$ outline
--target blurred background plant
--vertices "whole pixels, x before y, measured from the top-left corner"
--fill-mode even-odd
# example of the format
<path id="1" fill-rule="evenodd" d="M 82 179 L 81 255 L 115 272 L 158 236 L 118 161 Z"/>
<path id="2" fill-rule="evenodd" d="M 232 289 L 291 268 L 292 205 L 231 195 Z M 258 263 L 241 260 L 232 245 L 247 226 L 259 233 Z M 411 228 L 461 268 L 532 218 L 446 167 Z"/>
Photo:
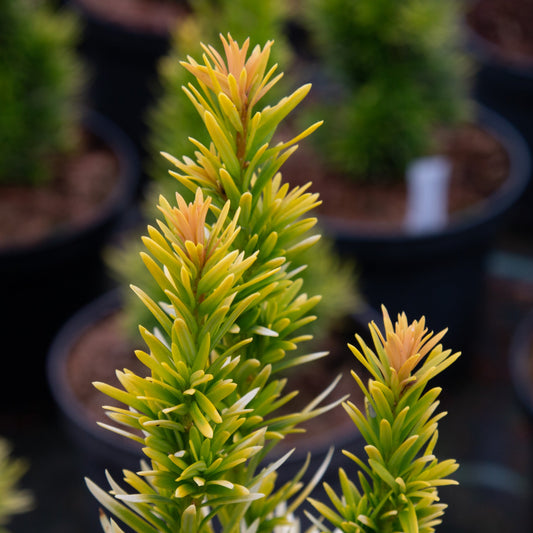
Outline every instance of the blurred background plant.
<path id="1" fill-rule="evenodd" d="M 51 178 L 53 167 L 58 155 L 75 148 L 80 117 L 80 103 L 83 80 L 82 70 L 75 51 L 79 28 L 75 17 L 71 14 L 56 10 L 47 3 L 40 0 L 3 0 L 0 4 L 0 99 L 2 106 L 0 117 L 0 184 L 38 184 Z"/>
<path id="2" fill-rule="evenodd" d="M 22 459 L 14 459 L 11 455 L 11 447 L 7 440 L 0 438 L 0 533 L 9 533 L 7 526 L 10 520 L 13 515 L 27 512 L 33 507 L 33 500 L 31 495 L 28 491 L 18 488 L 19 482 L 27 470 L 27 465 Z"/>
<path id="3" fill-rule="evenodd" d="M 307 115 L 327 117 L 330 126 L 321 130 L 314 140 L 315 148 L 328 164 L 356 180 L 402 180 L 407 166 L 414 158 L 426 155 L 434 150 L 436 128 L 450 127 L 470 117 L 469 88 L 470 66 L 462 45 L 461 30 L 461 1 L 409 0 L 402 2 L 391 0 L 311 0 L 301 5 L 301 17 L 308 32 L 313 54 L 317 60 L 320 83 L 315 84 L 317 97 L 301 113 L 302 120 L 309 120 Z"/>

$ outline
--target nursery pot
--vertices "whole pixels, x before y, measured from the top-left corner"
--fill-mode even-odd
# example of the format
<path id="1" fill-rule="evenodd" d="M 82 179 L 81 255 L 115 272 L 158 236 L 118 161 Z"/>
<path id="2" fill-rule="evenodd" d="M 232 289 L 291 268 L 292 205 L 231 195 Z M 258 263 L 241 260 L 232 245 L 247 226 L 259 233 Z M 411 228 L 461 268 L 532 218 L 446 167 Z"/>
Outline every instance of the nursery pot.
<path id="1" fill-rule="evenodd" d="M 507 151 L 510 163 L 509 177 L 497 191 L 467 216 L 451 221 L 442 228 L 424 232 L 410 233 L 400 229 L 396 232 L 378 233 L 361 229 L 340 219 L 323 217 L 322 222 L 326 232 L 334 239 L 340 252 L 355 259 L 359 274 L 358 279 L 360 290 L 374 309 L 384 303 L 392 317 L 404 310 L 410 320 L 426 315 L 428 327 L 434 331 L 450 328 L 444 340 L 446 347 L 465 352 L 469 350 L 475 338 L 474 332 L 481 316 L 486 272 L 486 261 L 506 215 L 522 194 L 529 180 L 530 162 L 529 150 L 520 134 L 505 119 L 486 109 L 480 109 L 479 120 L 483 126 L 497 137 Z"/>
<path id="2" fill-rule="evenodd" d="M 100 483 L 105 481 L 103 474 L 106 469 L 115 477 L 120 478 L 122 469 L 127 468 L 137 470 L 142 456 L 140 446 L 133 441 L 98 426 L 88 411 L 90 408 L 80 397 L 70 374 L 78 372 L 72 361 L 72 352 L 83 335 L 86 334 L 100 322 L 107 319 L 121 309 L 121 300 L 118 289 L 103 294 L 73 314 L 61 327 L 50 346 L 47 359 L 47 377 L 50 390 L 63 418 L 66 431 L 79 451 L 83 474 Z M 87 375 L 88 387 L 95 378 L 94 376 Z M 110 375 L 114 374 L 115 368 L 108 368 Z"/>
<path id="3" fill-rule="evenodd" d="M 105 293 L 76 312 L 61 327 L 50 346 L 47 359 L 47 376 L 49 388 L 61 415 L 60 420 L 67 436 L 72 443 L 78 459 L 79 471 L 73 474 L 81 479 L 87 477 L 106 490 L 108 486 L 105 475 L 106 470 L 120 483 L 123 469 L 138 470 L 142 456 L 141 447 L 134 442 L 98 426 L 94 420 L 87 412 L 87 408 L 78 396 L 69 374 L 69 367 L 72 351 L 82 336 L 99 322 L 108 318 L 120 308 L 120 297 L 117 289 Z M 87 490 L 85 495 L 83 523 L 88 525 L 87 532 L 99 530 L 98 519 L 99 504 Z M 93 378 L 87 375 L 87 382 L 92 382 Z"/>
<path id="4" fill-rule="evenodd" d="M 529 63 L 517 63 L 506 60 L 498 50 L 498 46 L 484 38 L 471 27 L 467 25 L 469 50 L 476 64 L 476 71 L 473 90 L 475 99 L 502 115 L 521 132 L 531 151 L 533 147 L 533 107 L 531 103 L 531 96 L 533 92 L 533 56 Z M 513 230 L 520 232 L 529 232 L 533 227 L 533 186 L 530 181 L 512 216 Z"/>
<path id="5" fill-rule="evenodd" d="M 72 374 L 78 372 L 73 362 L 73 349 L 78 345 L 80 338 L 100 323 L 120 311 L 122 307 L 119 291 L 115 290 L 101 296 L 73 315 L 60 329 L 49 350 L 47 364 L 47 372 L 49 387 L 60 412 L 65 429 L 78 453 L 81 476 L 87 476 L 104 488 L 108 486 L 104 474 L 105 469 L 119 482 L 122 478 L 122 470 L 127 468 L 137 472 L 142 455 L 139 444 L 96 425 L 93 415 L 88 414 L 88 408 L 78 394 L 80 387 L 73 384 Z M 344 448 L 359 455 L 362 450 L 362 438 L 349 418 L 339 405 L 342 416 L 342 424 L 336 424 L 341 419 L 338 412 L 333 418 L 331 412 L 322 416 L 322 426 L 316 440 L 310 427 L 303 440 L 281 445 L 272 452 L 268 459 L 275 460 L 296 446 L 301 446 L 305 451 L 296 450 L 278 471 L 279 483 L 287 481 L 301 469 L 307 457 L 308 452 L 312 454 L 311 462 L 303 479 L 309 481 L 325 458 L 331 446 L 335 447 L 336 451 L 325 478 L 333 487 L 338 488 L 338 468 L 342 466 L 349 472 L 355 472 L 356 465 L 339 452 Z M 376 315 L 370 309 L 348 320 L 350 332 L 341 341 L 353 341 L 353 334 L 357 332 L 366 338 L 367 324 Z M 97 503 L 88 495 L 87 510 L 91 521 L 97 514 Z M 100 371 L 105 365 L 105 348 L 100 348 L 102 354 L 95 354 L 94 360 Z M 355 391 L 357 385 L 346 372 L 343 378 L 344 387 Z M 107 382 L 103 375 L 114 374 L 115 365 L 111 367 L 96 378 Z M 95 379 L 92 369 L 83 378 L 88 384 Z M 140 375 L 145 369 L 141 366 L 136 370 L 129 362 L 123 364 Z M 322 381 L 323 389 L 329 384 L 326 376 L 321 375 L 315 379 Z M 337 388 L 331 396 L 331 401 L 345 393 Z M 351 366 L 355 358 L 346 350 L 345 358 Z M 315 494 L 323 494 L 321 483 L 315 490 Z M 132 352 L 130 361 L 133 366 L 137 361 Z M 110 403 L 110 399 L 105 396 L 102 403 Z M 337 375 L 336 369 L 331 375 Z"/>
<path id="6" fill-rule="evenodd" d="M 0 320 L 3 328 L 2 345 L 4 371 L 8 379 L 16 378 L 17 388 L 8 386 L 2 389 L 3 406 L 11 411 L 21 408 L 41 409 L 51 403 L 46 401 L 45 357 L 48 346 L 58 328 L 76 309 L 92 299 L 109 285 L 101 255 L 102 249 L 109 241 L 115 231 L 131 212 L 133 196 L 139 182 L 139 165 L 135 151 L 127 137 L 112 123 L 96 113 L 89 113 L 84 120 L 84 127 L 100 143 L 110 149 L 118 164 L 118 179 L 114 191 L 98 213 L 87 223 L 76 228 L 64 228 L 33 244 L 0 248 L 0 290 L 2 304 Z"/>
<path id="7" fill-rule="evenodd" d="M 90 81 L 88 91 L 88 98 L 91 106 L 116 122 L 134 142 L 138 150 L 144 155 L 146 150 L 145 139 L 147 133 L 146 112 L 155 100 L 158 83 L 157 69 L 159 59 L 167 53 L 170 47 L 170 32 L 157 28 L 137 28 L 116 18 L 112 19 L 90 7 L 91 3 L 83 0 L 65 0 L 66 4 L 78 14 L 83 24 L 83 31 L 80 52 L 87 62 L 90 70 Z"/>

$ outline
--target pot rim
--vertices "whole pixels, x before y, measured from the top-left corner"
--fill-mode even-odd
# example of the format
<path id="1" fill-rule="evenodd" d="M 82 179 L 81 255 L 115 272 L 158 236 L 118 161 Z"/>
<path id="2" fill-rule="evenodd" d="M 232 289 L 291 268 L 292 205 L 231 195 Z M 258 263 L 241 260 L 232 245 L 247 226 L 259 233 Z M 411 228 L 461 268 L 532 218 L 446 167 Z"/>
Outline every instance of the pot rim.
<path id="1" fill-rule="evenodd" d="M 85 224 L 76 228 L 64 228 L 60 231 L 47 236 L 35 243 L 31 244 L 0 247 L 0 262 L 5 263 L 12 261 L 18 263 L 23 257 L 32 262 L 38 254 L 49 254 L 86 238 L 103 226 L 113 223 L 132 204 L 140 183 L 141 168 L 138 154 L 132 142 L 117 125 L 105 116 L 93 110 L 87 110 L 84 114 L 81 125 L 100 140 L 104 142 L 118 160 L 118 181 L 108 200 L 104 204 L 95 217 Z"/>
<path id="2" fill-rule="evenodd" d="M 500 188 L 491 196 L 479 204 L 482 208 L 474 215 L 453 220 L 442 229 L 423 232 L 411 233 L 401 230 L 383 233 L 375 233 L 333 217 L 320 217 L 319 222 L 326 232 L 336 239 L 345 240 L 355 239 L 360 242 L 388 243 L 407 242 L 420 243 L 440 237 L 448 238 L 475 231 L 479 226 L 489 223 L 496 218 L 502 216 L 517 202 L 529 183 L 532 163 L 530 151 L 524 138 L 514 126 L 500 114 L 476 102 L 475 106 L 476 122 L 495 137 L 502 145 L 508 154 L 509 162 L 509 169 L 508 178 Z"/>
<path id="3" fill-rule="evenodd" d="M 99 44 L 104 47 L 108 54 L 111 46 L 112 51 L 118 51 L 148 57 L 158 56 L 166 53 L 170 45 L 172 31 L 161 28 L 144 29 L 101 14 L 82 0 L 65 0 L 66 5 L 84 19 L 85 31 L 89 28 L 91 32 L 96 31 L 99 39 L 103 41 Z M 180 18 L 174 21 L 176 25 Z"/>
<path id="4" fill-rule="evenodd" d="M 72 348 L 82 334 L 90 329 L 95 322 L 108 316 L 120 307 L 120 296 L 119 289 L 114 289 L 101 295 L 72 315 L 58 331 L 49 348 L 46 363 L 47 380 L 51 394 L 63 415 L 78 428 L 87 433 L 93 438 L 106 444 L 117 450 L 140 454 L 140 447 L 132 441 L 113 432 L 102 428 L 90 421 L 85 410 L 75 394 L 69 383 L 67 372 L 67 362 Z"/>
<path id="5" fill-rule="evenodd" d="M 480 34 L 465 20 L 463 26 L 463 32 L 465 36 L 467 50 L 472 54 L 477 62 L 487 65 L 493 65 L 498 68 L 513 76 L 533 80 L 533 57 L 527 62 L 520 63 L 515 61 L 507 60 L 499 51 L 499 46 Z M 474 0 L 473 4 L 479 3 L 479 0 Z"/>

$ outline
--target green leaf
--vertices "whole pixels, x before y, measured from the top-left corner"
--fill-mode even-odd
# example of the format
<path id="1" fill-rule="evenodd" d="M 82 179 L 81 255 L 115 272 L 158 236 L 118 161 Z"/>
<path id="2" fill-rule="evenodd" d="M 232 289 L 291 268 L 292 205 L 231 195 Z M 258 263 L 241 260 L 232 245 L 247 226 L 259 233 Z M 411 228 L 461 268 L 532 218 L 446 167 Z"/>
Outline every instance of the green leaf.
<path id="1" fill-rule="evenodd" d="M 153 527 L 141 518 L 135 513 L 119 502 L 99 487 L 89 479 L 85 478 L 86 483 L 89 490 L 98 501 L 118 518 L 138 533 L 160 533 L 161 531 Z"/>
<path id="2" fill-rule="evenodd" d="M 393 440 L 392 429 L 390 424 L 388 420 L 382 419 L 380 422 L 379 432 L 380 440 L 380 444 L 382 447 L 383 453 L 387 456 L 389 455 L 393 447 Z"/>
<path id="3" fill-rule="evenodd" d="M 230 273 L 218 284 L 204 301 L 201 302 L 198 308 L 198 313 L 205 315 L 212 313 L 218 304 L 219 306 L 223 300 L 229 295 L 229 291 L 233 289 L 233 285 L 235 281 L 235 274 Z"/>
<path id="4" fill-rule="evenodd" d="M 198 405 L 202 410 L 213 422 L 217 423 L 221 423 L 222 419 L 219 412 L 210 400 L 203 393 L 196 389 L 195 398 Z"/>
<path id="5" fill-rule="evenodd" d="M 132 285 L 131 288 L 138 296 L 145 305 L 152 313 L 159 323 L 170 336 L 172 325 L 172 321 L 168 317 L 152 299 L 143 291 L 139 288 Z"/>
<path id="6" fill-rule="evenodd" d="M 145 408 L 145 403 L 137 399 L 137 397 L 125 391 L 112 386 L 106 383 L 98 382 L 94 382 L 93 384 L 96 389 L 110 397 L 115 399 L 124 404 L 130 406 L 139 411 L 143 412 Z"/>
<path id="7" fill-rule="evenodd" d="M 201 411 L 197 404 L 194 401 L 191 405 L 190 412 L 194 423 L 203 436 L 207 438 L 213 438 L 213 430 L 209 423 Z"/>
<path id="8" fill-rule="evenodd" d="M 392 488 L 396 487 L 395 479 L 383 464 L 373 459 L 369 459 L 369 463 L 374 473 L 388 485 Z"/>
<path id="9" fill-rule="evenodd" d="M 222 185 L 223 189 L 226 194 L 227 198 L 231 201 L 233 205 L 238 205 L 240 200 L 241 192 L 238 188 L 232 175 L 232 174 L 225 169 L 221 167 L 218 171 L 218 176 Z"/>
<path id="10" fill-rule="evenodd" d="M 196 506 L 193 504 L 186 508 L 182 515 L 181 526 L 181 530 L 185 533 L 197 533 L 197 522 L 196 524 L 197 519 Z"/>
<path id="11" fill-rule="evenodd" d="M 334 526 L 340 528 L 343 521 L 342 517 L 336 513 L 330 508 L 321 502 L 313 498 L 309 498 L 308 500 L 311 505 L 325 518 L 331 522 Z"/>
<path id="12" fill-rule="evenodd" d="M 289 96 L 283 98 L 274 106 L 270 108 L 265 108 L 262 112 L 261 123 L 256 134 L 258 138 L 262 139 L 271 137 L 277 125 L 302 101 L 309 92 L 311 88 L 311 84 L 307 84 L 298 88 Z"/>
<path id="13" fill-rule="evenodd" d="M 217 94 L 220 107 L 224 114 L 229 120 L 231 124 L 237 132 L 243 132 L 243 125 L 238 111 L 236 106 L 226 94 L 222 92 Z"/>
<path id="14" fill-rule="evenodd" d="M 410 465 L 412 458 L 416 453 L 419 448 L 419 435 L 412 435 L 404 441 L 401 444 L 393 453 L 389 461 L 389 467 L 394 471 L 402 474 L 405 470 Z"/>
<path id="15" fill-rule="evenodd" d="M 232 143 L 226 132 L 213 114 L 208 111 L 205 111 L 203 117 L 205 125 L 209 132 L 210 136 L 218 151 L 230 174 L 235 175 L 240 175 L 240 165 L 237 157 L 235 153 L 235 148 Z"/>
<path id="16" fill-rule="evenodd" d="M 408 500 L 407 504 L 407 508 L 399 513 L 399 519 L 403 529 L 405 533 L 419 533 L 417 514 L 416 516 L 416 511 L 412 502 Z"/>
<path id="17" fill-rule="evenodd" d="M 371 380 L 368 388 L 370 395 L 369 399 L 371 402 L 375 412 L 378 418 L 381 419 L 393 420 L 394 417 L 391 406 L 388 401 L 387 398 L 382 389 L 382 383 L 372 380 Z"/>

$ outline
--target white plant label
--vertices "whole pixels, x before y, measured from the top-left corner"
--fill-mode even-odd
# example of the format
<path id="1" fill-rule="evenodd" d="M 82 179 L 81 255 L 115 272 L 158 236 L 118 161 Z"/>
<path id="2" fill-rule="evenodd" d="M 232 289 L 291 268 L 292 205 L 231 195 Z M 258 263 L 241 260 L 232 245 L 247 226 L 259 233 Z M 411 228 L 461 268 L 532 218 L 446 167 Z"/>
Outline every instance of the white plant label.
<path id="1" fill-rule="evenodd" d="M 424 233 L 440 229 L 446 225 L 448 220 L 448 193 L 451 171 L 451 163 L 445 156 L 433 156 L 416 159 L 409 166 L 407 170 L 407 209 L 405 221 L 405 229 L 412 233 Z"/>

